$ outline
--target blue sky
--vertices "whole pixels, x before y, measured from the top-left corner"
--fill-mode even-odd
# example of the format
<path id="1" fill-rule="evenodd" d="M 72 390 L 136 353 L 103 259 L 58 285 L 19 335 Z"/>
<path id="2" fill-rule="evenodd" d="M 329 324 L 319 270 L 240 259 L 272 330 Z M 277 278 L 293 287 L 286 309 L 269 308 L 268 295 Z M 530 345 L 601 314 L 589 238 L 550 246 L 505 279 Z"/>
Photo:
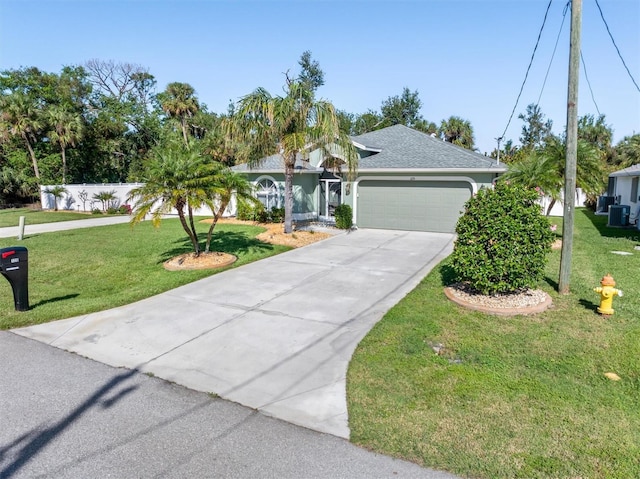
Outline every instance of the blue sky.
<path id="1" fill-rule="evenodd" d="M 49 72 L 59 72 L 63 65 L 79 65 L 93 58 L 140 64 L 156 77 L 159 92 L 171 81 L 189 82 L 210 111 L 224 112 L 230 100 L 236 100 L 261 85 L 274 94 L 281 94 L 285 70 L 297 71 L 297 61 L 303 51 L 310 50 L 325 72 L 325 83 L 318 95 L 333 102 L 336 107 L 356 114 L 378 108 L 385 98 L 400 94 L 405 86 L 420 93 L 423 117 L 437 123 L 453 114 L 469 120 L 474 128 L 476 143 L 481 152 L 491 152 L 507 124 L 526 71 L 547 6 L 548 0 L 290 0 L 286 1 L 212 0 L 45 0 L 0 0 L 0 70 L 34 66 Z M 582 50 L 595 102 L 614 130 L 614 142 L 640 131 L 640 94 L 626 72 L 607 33 L 594 0 L 583 0 Z M 558 133 L 565 127 L 570 14 L 568 10 L 553 63 L 551 59 L 566 1 L 554 0 L 529 77 L 505 138 L 518 142 L 523 123 L 516 117 L 531 103 L 538 102 Z M 612 34 L 636 82 L 640 85 L 640 0 L 598 0 Z M 598 114 L 585 77 L 581 69 L 579 114 Z M 543 90 L 544 77 L 551 63 L 547 80 Z"/>

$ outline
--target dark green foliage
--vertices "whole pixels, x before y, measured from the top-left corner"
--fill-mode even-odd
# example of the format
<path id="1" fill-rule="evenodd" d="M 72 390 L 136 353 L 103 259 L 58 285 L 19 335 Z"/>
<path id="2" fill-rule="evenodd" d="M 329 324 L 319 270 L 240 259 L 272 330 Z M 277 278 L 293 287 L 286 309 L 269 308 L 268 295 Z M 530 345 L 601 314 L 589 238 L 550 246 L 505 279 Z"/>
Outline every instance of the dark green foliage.
<path id="1" fill-rule="evenodd" d="M 284 213 L 284 208 L 280 208 L 272 207 L 269 213 L 268 217 L 267 222 L 274 223 L 281 223 L 284 221 L 285 211 Z"/>
<path id="2" fill-rule="evenodd" d="M 236 213 L 237 219 L 245 221 L 253 221 L 259 223 L 282 223 L 284 220 L 284 208 L 271 207 L 271 210 L 267 210 L 262 203 L 253 203 L 245 201 L 239 201 L 238 204 L 237 215 Z"/>
<path id="3" fill-rule="evenodd" d="M 540 205 L 536 202 L 540 193 L 534 189 L 527 189 L 499 180 L 493 189 L 483 189 L 467 202 L 463 216 L 459 219 L 456 229 L 458 236 L 451 259 L 453 268 L 458 281 L 467 282 L 475 289 L 484 294 L 491 294 L 516 291 L 534 286 L 542 277 L 553 236 L 549 221 L 542 214 Z"/>
<path id="4" fill-rule="evenodd" d="M 340 204 L 335 209 L 335 213 L 336 227 L 340 229 L 350 229 L 353 224 L 353 218 L 352 209 L 350 205 L 344 204 Z"/>
<path id="5" fill-rule="evenodd" d="M 266 218 L 266 214 L 265 207 L 260 203 L 253 204 L 248 202 L 243 201 L 239 201 L 236 215 L 237 219 L 244 221 L 252 221 L 261 222 L 260 219 L 262 218 Z"/>

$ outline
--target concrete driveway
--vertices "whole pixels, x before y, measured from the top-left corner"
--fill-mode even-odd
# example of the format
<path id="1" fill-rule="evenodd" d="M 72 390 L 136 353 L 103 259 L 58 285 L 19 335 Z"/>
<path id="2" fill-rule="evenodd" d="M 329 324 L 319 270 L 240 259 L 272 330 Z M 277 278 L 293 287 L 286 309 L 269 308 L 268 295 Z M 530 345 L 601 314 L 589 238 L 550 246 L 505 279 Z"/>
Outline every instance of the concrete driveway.
<path id="1" fill-rule="evenodd" d="M 199 391 L 209 392 L 292 423 L 345 438 L 349 437 L 346 397 L 346 375 L 349 361 L 359 342 L 385 313 L 420 282 L 433 267 L 451 252 L 454 235 L 448 234 L 378 230 L 358 230 L 225 272 L 130 305 L 83 316 L 16 330 L 12 332 L 115 366 L 136 369 Z"/>

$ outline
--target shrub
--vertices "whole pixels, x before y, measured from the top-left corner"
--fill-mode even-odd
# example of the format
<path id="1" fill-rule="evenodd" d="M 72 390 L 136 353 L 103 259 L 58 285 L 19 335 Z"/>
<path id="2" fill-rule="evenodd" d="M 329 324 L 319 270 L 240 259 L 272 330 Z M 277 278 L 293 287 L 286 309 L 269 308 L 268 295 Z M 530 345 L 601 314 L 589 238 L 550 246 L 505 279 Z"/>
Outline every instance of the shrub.
<path id="1" fill-rule="evenodd" d="M 91 212 L 91 213 L 95 215 L 99 215 L 103 214 L 103 211 L 101 209 L 97 208 L 93 208 Z"/>
<path id="2" fill-rule="evenodd" d="M 469 283 L 471 287 L 483 294 L 490 294 L 514 292 L 534 286 L 542 277 L 553 237 L 549 221 L 542 213 L 540 205 L 536 201 L 540 195 L 538 191 L 515 186 L 506 181 L 498 181 L 493 189 L 482 188 L 465 206 L 465 210 L 457 224 L 456 231 L 458 235 L 451 258 L 451 264 L 458 281 Z"/>
<path id="3" fill-rule="evenodd" d="M 266 222 L 267 213 L 264 206 L 260 203 L 253 204 L 249 202 L 243 201 L 239 201 L 238 204 L 236 217 L 240 220 L 249 221 Z"/>
<path id="4" fill-rule="evenodd" d="M 340 229 L 350 229 L 353 224 L 353 220 L 352 209 L 349 205 L 345 204 L 340 204 L 335 209 L 335 215 L 336 227 Z"/>
<path id="5" fill-rule="evenodd" d="M 118 213 L 125 215 L 123 214 L 129 215 L 132 213 L 132 209 L 130 205 L 128 204 L 123 204 L 125 205 L 121 205 L 118 209 Z"/>
<path id="6" fill-rule="evenodd" d="M 284 221 L 285 212 L 283 208 L 272 207 L 269 213 L 267 221 L 273 223 L 280 223 Z"/>

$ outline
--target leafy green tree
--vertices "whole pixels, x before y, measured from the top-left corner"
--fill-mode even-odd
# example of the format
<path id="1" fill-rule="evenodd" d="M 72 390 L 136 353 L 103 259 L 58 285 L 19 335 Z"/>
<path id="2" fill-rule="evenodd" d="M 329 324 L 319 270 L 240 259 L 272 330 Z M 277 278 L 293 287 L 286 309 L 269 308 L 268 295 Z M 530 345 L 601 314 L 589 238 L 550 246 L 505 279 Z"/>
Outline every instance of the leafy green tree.
<path id="1" fill-rule="evenodd" d="M 164 92 L 159 95 L 159 100 L 163 110 L 167 114 L 169 118 L 175 119 L 179 122 L 182 132 L 185 144 L 189 143 L 188 133 L 189 127 L 188 120 L 193 117 L 200 108 L 198 101 L 195 95 L 195 91 L 193 87 L 186 83 L 174 82 L 169 84 Z"/>
<path id="2" fill-rule="evenodd" d="M 612 165 L 614 165 L 616 169 L 625 168 L 636 164 L 640 164 L 640 134 L 635 134 L 633 135 L 624 137 L 614 148 L 611 160 Z"/>
<path id="3" fill-rule="evenodd" d="M 5 166 L 0 169 L 0 204 L 7 204 L 11 205 L 26 202 L 33 198 L 35 190 L 34 186 L 27 175 L 11 167 Z"/>
<path id="4" fill-rule="evenodd" d="M 22 140 L 27 149 L 32 162 L 33 170 L 37 179 L 40 179 L 40 172 L 38 166 L 38 160 L 34 148 L 35 143 L 39 140 L 44 124 L 42 117 L 42 111 L 35 102 L 25 95 L 21 93 L 15 93 L 11 95 L 0 97 L 0 140 L 7 141 L 13 138 L 18 138 Z"/>
<path id="5" fill-rule="evenodd" d="M 445 141 L 470 150 L 475 150 L 473 129 L 469 121 L 456 116 L 451 116 L 448 120 L 443 120 L 438 131 Z"/>
<path id="6" fill-rule="evenodd" d="M 67 166 L 66 149 L 70 146 L 74 146 L 82 137 L 84 129 L 84 125 L 82 117 L 67 110 L 62 107 L 57 106 L 49 108 L 47 112 L 47 121 L 51 129 L 48 134 L 50 141 L 58 145 L 61 151 L 62 165 L 62 183 L 66 185 L 67 171 Z"/>
<path id="7" fill-rule="evenodd" d="M 357 135 L 363 134 L 372 131 L 379 129 L 384 127 L 385 123 L 384 118 L 378 113 L 372 110 L 368 110 L 368 111 L 360 115 L 356 116 L 352 129 L 351 133 Z"/>
<path id="8" fill-rule="evenodd" d="M 524 121 L 520 141 L 524 149 L 531 149 L 543 146 L 544 143 L 551 133 L 553 123 L 552 120 L 545 120 L 545 116 L 542 111 L 539 105 L 535 104 L 531 104 L 527 106 L 525 114 L 521 114 L 517 117 Z"/>
<path id="9" fill-rule="evenodd" d="M 273 96 L 262 87 L 241 98 L 232 130 L 244 133 L 253 146 L 254 154 L 250 162 L 255 164 L 268 155 L 280 154 L 283 160 L 285 169 L 285 212 L 284 233 L 292 233 L 293 193 L 293 178 L 295 165 L 298 155 L 307 156 L 309 152 L 319 148 L 327 152 L 336 144 L 350 172 L 355 171 L 357 160 L 354 147 L 346 134 L 342 132 L 334 106 L 330 102 L 316 99 L 313 91 L 307 82 L 286 77 L 285 96 Z"/>
<path id="10" fill-rule="evenodd" d="M 542 214 L 537 201 L 539 194 L 536 190 L 525 188 L 500 178 L 493 189 L 484 188 L 468 201 L 456 227 L 457 237 L 451 257 L 451 264 L 458 282 L 466 282 L 475 290 L 483 294 L 509 293 L 532 287 L 543 277 L 545 266 L 553 237 L 549 222 Z"/>
<path id="11" fill-rule="evenodd" d="M 408 87 L 404 87 L 401 95 L 389 97 L 381 104 L 381 113 L 384 120 L 384 126 L 403 125 L 410 127 L 414 127 L 419 124 L 422 124 L 423 119 L 420 113 L 422 102 L 419 97 L 418 90 L 411 92 Z"/>
<path id="12" fill-rule="evenodd" d="M 127 201 L 133 204 L 132 226 L 137 224 L 150 214 L 155 227 L 159 226 L 163 215 L 170 213 L 173 208 L 177 211 L 181 225 L 191 241 L 196 257 L 201 252 L 193 215 L 194 210 L 204 205 L 215 209 L 213 189 L 215 184 L 216 165 L 194 148 L 174 144 L 157 148 L 148 166 L 144 185 L 130 191 Z"/>

